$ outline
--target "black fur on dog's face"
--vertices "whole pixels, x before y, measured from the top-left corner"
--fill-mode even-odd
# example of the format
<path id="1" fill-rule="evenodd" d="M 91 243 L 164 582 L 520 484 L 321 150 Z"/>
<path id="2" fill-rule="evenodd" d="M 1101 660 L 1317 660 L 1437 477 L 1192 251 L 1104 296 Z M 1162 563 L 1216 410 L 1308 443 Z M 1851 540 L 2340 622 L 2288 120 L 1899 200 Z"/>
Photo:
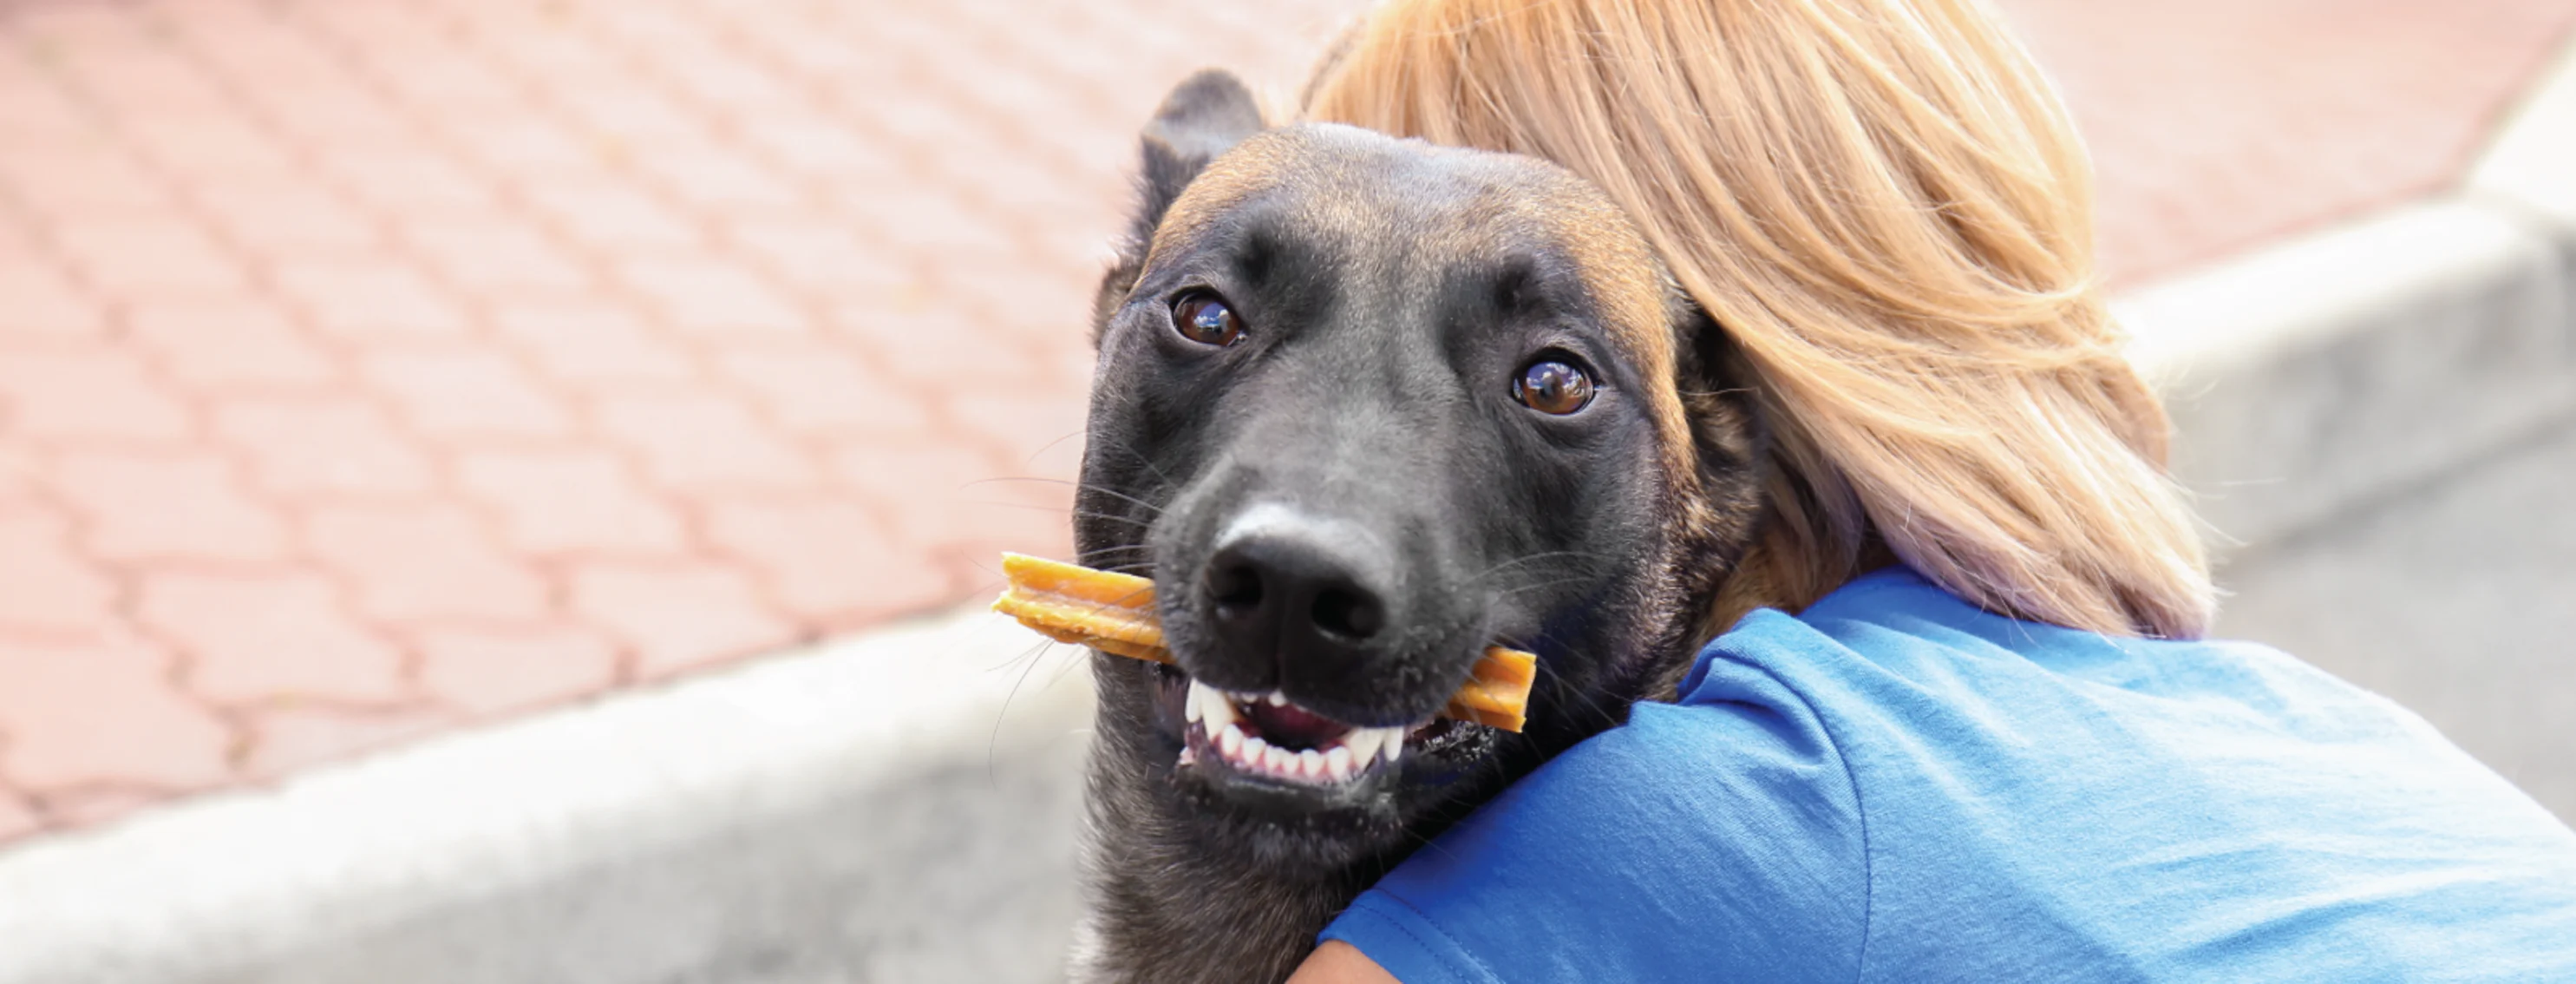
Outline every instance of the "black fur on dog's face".
<path id="1" fill-rule="evenodd" d="M 1096 666 L 1102 698 L 1093 796 L 1120 796 L 1108 816 L 1209 851 L 1277 865 L 1339 869 L 1398 854 L 1538 761 L 1615 722 L 1689 651 L 1708 596 L 1752 534 L 1760 475 L 1751 414 L 1722 381 L 1717 334 L 1679 295 L 1632 226 L 1589 184 L 1535 159 L 1445 148 L 1332 125 L 1266 130 L 1230 77 L 1185 83 L 1148 132 L 1141 250 L 1104 285 L 1097 326 L 1098 361 L 1075 529 L 1083 563 L 1151 575 L 1176 668 L 1103 656 Z M 1543 667 L 1522 735 L 1434 717 L 1489 644 L 1535 651 Z"/>

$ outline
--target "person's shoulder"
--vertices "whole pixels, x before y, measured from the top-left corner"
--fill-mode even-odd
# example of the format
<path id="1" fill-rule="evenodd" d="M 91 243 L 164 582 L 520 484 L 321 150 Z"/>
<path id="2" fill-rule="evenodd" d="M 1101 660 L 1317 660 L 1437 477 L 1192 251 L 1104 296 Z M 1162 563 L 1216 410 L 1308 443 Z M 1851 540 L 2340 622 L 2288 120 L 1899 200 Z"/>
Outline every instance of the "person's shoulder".
<path id="1" fill-rule="evenodd" d="M 2065 638 L 2067 631 L 1997 618 L 1972 607 L 1905 567 L 1891 566 L 1858 577 L 1795 615 L 1775 609 L 1756 609 L 1705 647 L 1678 689 L 1679 704 L 1709 706 L 1754 702 L 1830 719 L 1847 705 L 1870 703 L 1886 682 L 1900 680 L 1913 689 L 1963 687 L 1969 682 L 1961 667 L 1977 663 L 2016 660 L 2088 644 L 2088 638 Z"/>

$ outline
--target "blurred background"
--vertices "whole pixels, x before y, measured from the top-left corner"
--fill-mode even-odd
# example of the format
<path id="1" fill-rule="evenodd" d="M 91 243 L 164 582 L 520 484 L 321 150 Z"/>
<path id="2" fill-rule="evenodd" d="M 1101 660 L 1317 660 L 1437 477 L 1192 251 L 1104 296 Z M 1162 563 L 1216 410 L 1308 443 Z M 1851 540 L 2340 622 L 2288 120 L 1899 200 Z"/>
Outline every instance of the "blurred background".
<path id="1" fill-rule="evenodd" d="M 893 0 L 0 0 L 0 980 L 396 980 L 684 980 L 1049 979 L 1069 938 L 1083 681 L 1066 654 L 942 614 L 993 589 L 997 551 L 1062 555 L 1088 375 L 1087 299 L 1127 206 L 1135 131 L 1171 83 L 1200 66 L 1230 67 L 1281 100 L 1362 0 L 903 3 Z M 2115 296 L 2144 296 L 2343 225 L 2453 193 L 2568 50 L 2570 0 L 1998 0 L 2070 102 L 2096 159 L 2105 269 Z M 782 660 L 880 659 L 889 630 L 921 661 L 971 635 L 977 680 L 1022 705 L 967 705 L 958 749 L 850 751 L 878 770 L 770 813 L 672 802 L 612 807 L 712 818 L 552 869 L 530 848 L 512 881 L 369 882 L 364 892 L 418 894 L 357 929 L 318 921 L 248 932 L 198 909 L 155 915 L 152 880 L 96 905 L 78 978 L 5 941 L 69 938 L 9 888 L 102 883 L 65 873 L 184 863 L 188 810 L 238 809 L 244 827 L 293 823 L 297 781 L 400 764 L 626 699 L 682 701 Z M 2565 818 L 2576 803 L 2576 419 L 2548 401 L 2412 470 L 2231 542 L 2223 632 L 2273 643 L 2411 706 Z M 2564 350 L 2576 349 L 2576 241 L 2562 226 L 2543 265 Z M 2305 480 L 2288 464 L 2203 493 L 2254 499 Z M 2267 423 L 2185 413 L 2184 446 Z M 2347 292 L 2365 310 L 2381 283 L 2326 277 L 2301 289 Z M 328 868 L 284 907 L 343 897 Z M 2398 299 L 2482 318 L 2468 294 Z M 479 844 L 524 836 L 498 804 Z M 708 766 L 768 776 L 756 747 Z M 869 699 L 919 703 L 881 676 Z M 2568 362 L 2535 370 L 2576 387 Z"/>

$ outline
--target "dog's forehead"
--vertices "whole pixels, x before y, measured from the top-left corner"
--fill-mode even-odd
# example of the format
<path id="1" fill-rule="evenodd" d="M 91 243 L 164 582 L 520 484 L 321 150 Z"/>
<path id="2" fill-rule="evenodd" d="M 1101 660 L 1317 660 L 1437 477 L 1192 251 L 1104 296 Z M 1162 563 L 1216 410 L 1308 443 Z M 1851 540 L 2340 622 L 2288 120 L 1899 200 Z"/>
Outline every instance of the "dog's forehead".
<path id="1" fill-rule="evenodd" d="M 1652 362 L 1665 362 L 1671 345 L 1662 270 L 1631 223 L 1596 189 L 1564 170 L 1534 158 L 1430 145 L 1336 124 L 1301 124 L 1257 134 L 1216 160 L 1193 181 L 1164 218 L 1153 248 L 1190 242 L 1226 225 L 1229 214 L 1250 207 L 1303 236 L 1345 243 L 1381 243 L 1415 257 L 1484 258 L 1536 248 L 1568 258 L 1619 344 Z"/>

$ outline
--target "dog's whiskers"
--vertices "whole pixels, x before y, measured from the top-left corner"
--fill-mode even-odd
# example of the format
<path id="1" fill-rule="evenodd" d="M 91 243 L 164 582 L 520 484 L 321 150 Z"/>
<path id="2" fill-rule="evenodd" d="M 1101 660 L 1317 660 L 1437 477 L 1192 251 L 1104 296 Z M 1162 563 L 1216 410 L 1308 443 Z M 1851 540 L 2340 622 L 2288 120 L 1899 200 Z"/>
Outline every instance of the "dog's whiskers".
<path id="1" fill-rule="evenodd" d="M 1069 516 L 1124 523 L 1150 529 L 1151 521 L 1086 510 L 1033 504 L 980 501 L 971 501 L 962 504 L 978 506 L 984 506 L 1064 513 Z"/>
<path id="2" fill-rule="evenodd" d="M 1079 482 L 1039 476 L 998 476 L 968 483 L 966 487 L 997 482 L 1034 482 L 1068 486 L 1081 491 L 1089 491 L 1113 497 L 1142 507 L 1157 515 L 1162 512 L 1164 507 L 1140 498 L 1122 493 L 1093 483 Z"/>
<path id="3" fill-rule="evenodd" d="M 1092 434 L 1093 447 L 1103 448 L 1120 452 L 1155 475 L 1166 488 L 1175 488 L 1181 485 L 1165 473 L 1149 458 L 1128 445 L 1104 434 Z"/>
<path id="4" fill-rule="evenodd" d="M 1506 560 L 1491 566 L 1474 576 L 1470 580 L 1481 582 L 1505 570 L 1526 563 L 1563 558 L 1591 559 L 1594 555 L 1590 553 L 1579 551 L 1544 551 L 1525 555 Z"/>
<path id="5" fill-rule="evenodd" d="M 1583 576 L 1572 576 L 1516 585 L 1496 592 L 1494 598 L 1507 598 L 1518 594 L 1587 581 L 1590 578 Z"/>

